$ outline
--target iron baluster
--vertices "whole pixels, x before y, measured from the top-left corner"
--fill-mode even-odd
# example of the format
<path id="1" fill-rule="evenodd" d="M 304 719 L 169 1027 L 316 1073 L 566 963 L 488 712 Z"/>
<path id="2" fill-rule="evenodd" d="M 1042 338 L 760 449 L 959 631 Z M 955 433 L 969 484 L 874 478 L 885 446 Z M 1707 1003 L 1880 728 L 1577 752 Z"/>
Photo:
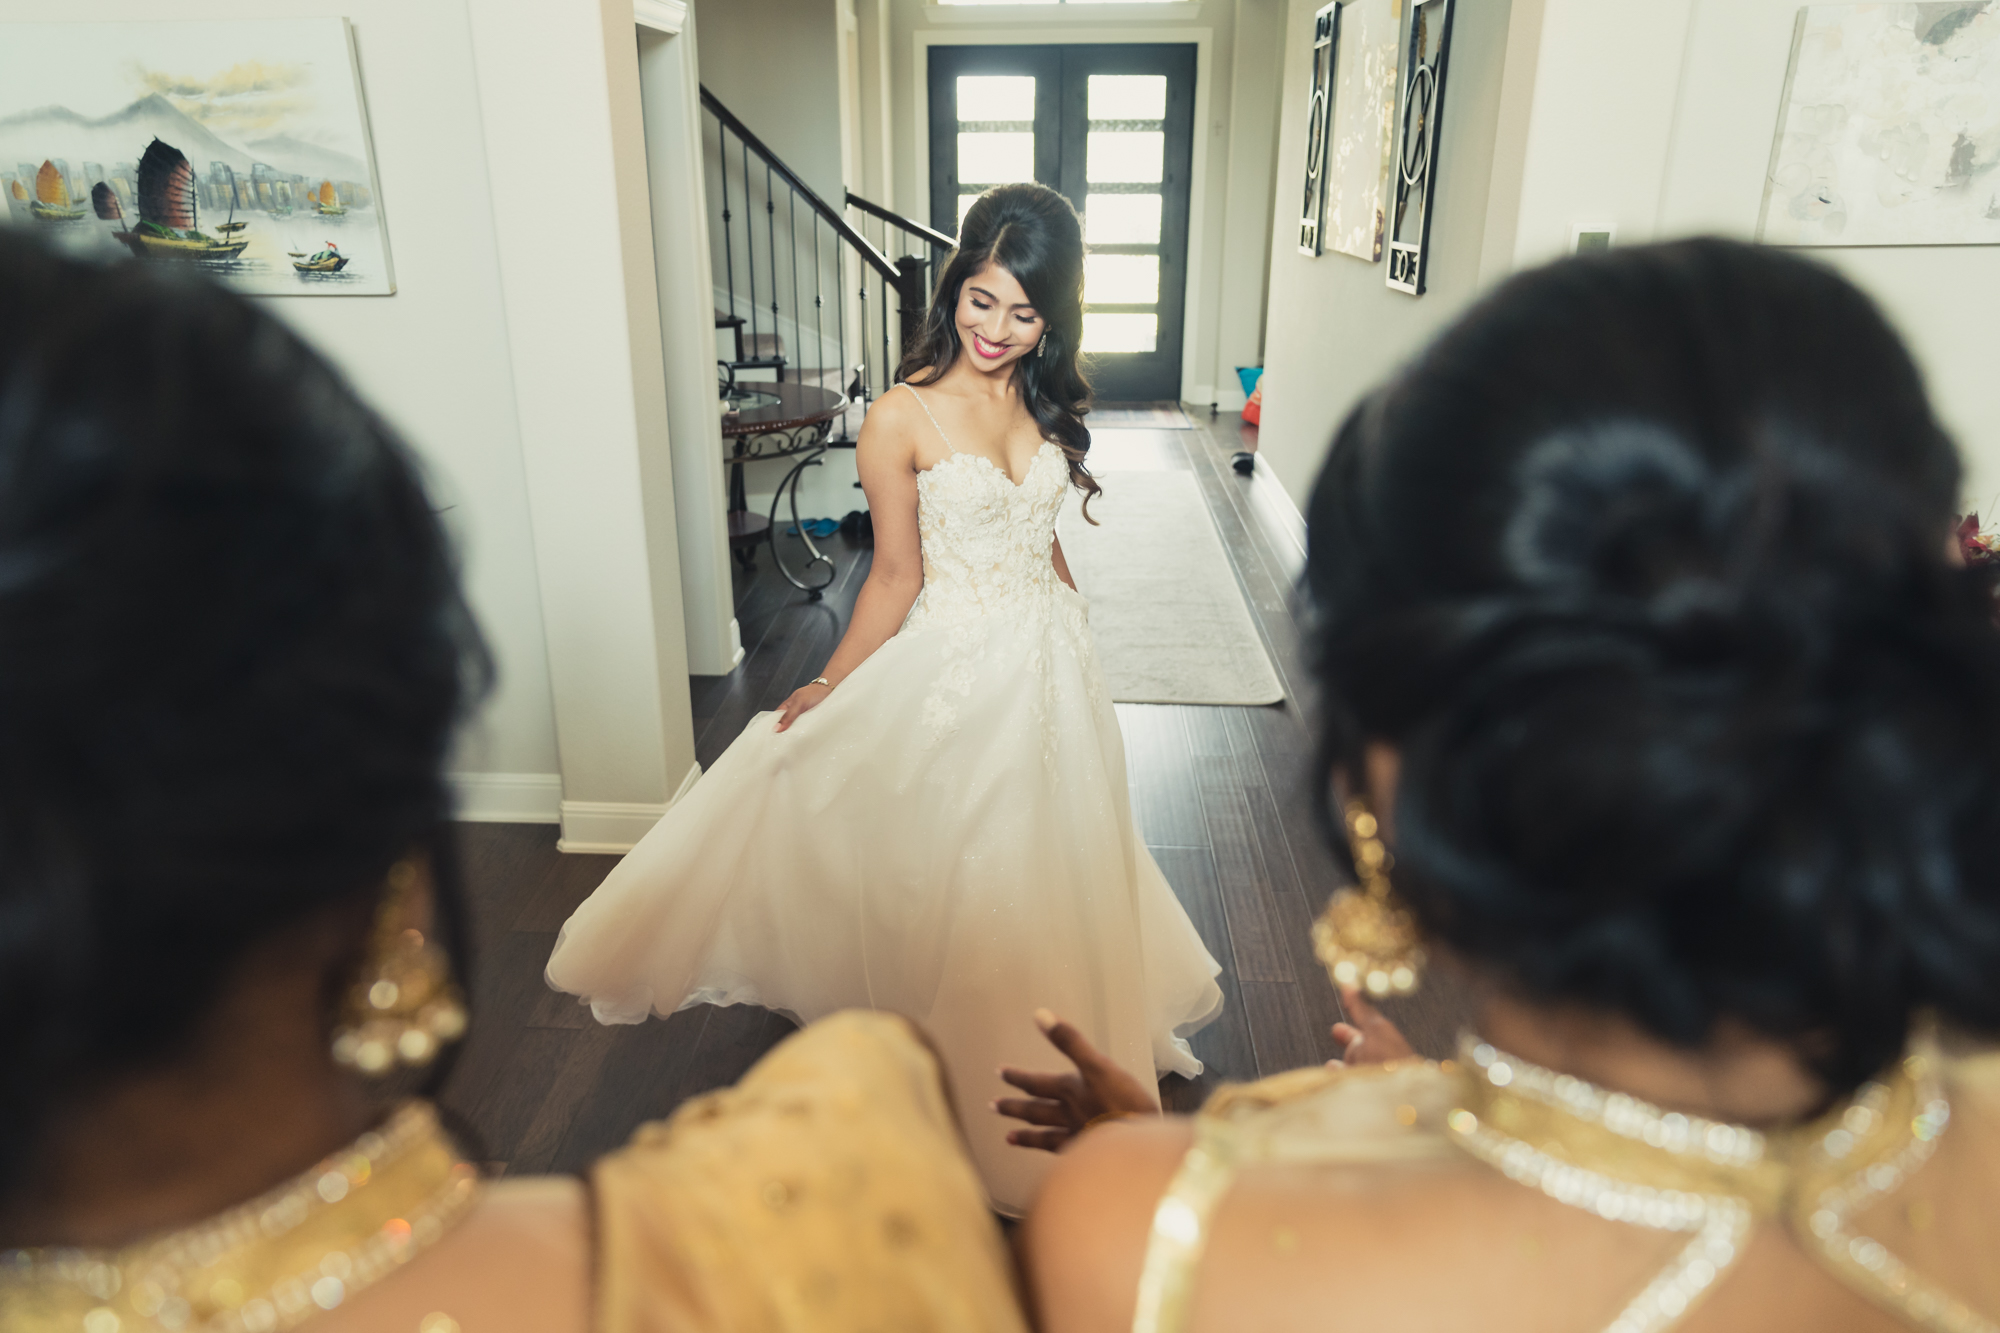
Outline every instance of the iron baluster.
<path id="1" fill-rule="evenodd" d="M 748 275 L 751 340 L 750 345 L 753 355 L 758 344 L 758 310 L 755 289 L 754 254 L 754 213 L 751 208 L 750 197 L 750 185 L 751 179 L 748 161 L 749 151 L 748 142 L 739 133 L 739 141 L 742 145 L 743 190 L 746 220 L 746 259 Z"/>
<path id="2" fill-rule="evenodd" d="M 779 358 L 780 334 L 779 330 L 778 271 L 775 255 L 775 207 L 772 170 L 768 159 L 766 165 L 766 198 L 768 255 L 770 264 L 771 286 L 770 310 L 773 322 L 772 337 L 774 358 Z M 784 380 L 784 367 L 780 357 L 776 370 L 776 379 Z"/>
<path id="3" fill-rule="evenodd" d="M 815 285 L 815 350 L 820 362 L 824 362 L 823 337 L 823 274 L 821 269 L 820 234 L 820 220 L 816 210 L 813 214 L 813 250 Z M 837 380 L 840 372 L 836 370 Z"/>
<path id="4" fill-rule="evenodd" d="M 726 127 L 718 119 L 718 162 L 722 201 L 723 236 L 725 251 L 725 273 L 729 303 L 727 314 L 732 319 L 738 317 L 734 284 L 733 259 L 733 245 L 730 233 L 731 213 L 727 186 Z M 737 359 L 741 360 L 740 347 L 740 324 L 735 330 L 739 339 Z"/>
<path id="5" fill-rule="evenodd" d="M 794 357 L 797 362 L 798 381 L 804 383 L 804 356 L 802 323 L 798 284 L 796 212 L 797 195 L 794 189 L 788 197 L 788 239 L 791 256 L 792 280 L 794 303 L 793 309 L 794 331 Z"/>

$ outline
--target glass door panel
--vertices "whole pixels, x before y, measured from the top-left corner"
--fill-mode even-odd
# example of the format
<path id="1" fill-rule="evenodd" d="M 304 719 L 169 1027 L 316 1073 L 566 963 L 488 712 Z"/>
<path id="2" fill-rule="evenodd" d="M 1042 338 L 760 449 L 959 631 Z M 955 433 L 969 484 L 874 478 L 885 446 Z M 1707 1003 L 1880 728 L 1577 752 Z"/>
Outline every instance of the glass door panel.
<path id="1" fill-rule="evenodd" d="M 1107 400 L 1177 400 L 1179 393 L 1194 64 L 1192 47 L 1150 46 L 1075 46 L 1064 49 L 1064 188 L 1086 217 L 1085 350 L 1096 395 Z"/>
<path id="2" fill-rule="evenodd" d="M 1060 138 L 1057 120 L 1057 99 L 1060 83 L 1060 50 L 1052 47 L 940 47 L 931 49 L 928 71 L 932 226 L 956 236 L 968 208 L 982 192 L 999 184 L 1040 180 L 1054 185 L 1059 171 Z"/>

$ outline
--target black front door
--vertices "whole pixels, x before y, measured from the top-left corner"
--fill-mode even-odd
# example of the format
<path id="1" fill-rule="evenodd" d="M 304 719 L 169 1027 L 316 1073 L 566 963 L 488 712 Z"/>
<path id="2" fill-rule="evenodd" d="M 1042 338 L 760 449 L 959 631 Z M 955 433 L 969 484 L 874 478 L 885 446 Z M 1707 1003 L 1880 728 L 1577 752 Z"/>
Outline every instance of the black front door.
<path id="1" fill-rule="evenodd" d="M 931 47 L 929 53 L 931 203 L 934 227 L 955 235 L 964 210 L 980 192 L 994 185 L 1032 178 L 1063 191 L 1084 218 L 1087 253 L 1083 351 L 1096 396 L 1109 400 L 1178 400 L 1180 391 L 1195 63 L 1193 45 L 1094 45 Z"/>

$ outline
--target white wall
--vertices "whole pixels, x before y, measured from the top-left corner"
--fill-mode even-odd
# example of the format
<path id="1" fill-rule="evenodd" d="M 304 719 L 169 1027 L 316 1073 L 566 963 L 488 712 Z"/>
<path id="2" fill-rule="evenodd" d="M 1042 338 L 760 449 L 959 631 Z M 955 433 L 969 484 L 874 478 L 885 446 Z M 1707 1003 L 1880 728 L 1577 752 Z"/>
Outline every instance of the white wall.
<path id="1" fill-rule="evenodd" d="M 1384 263 L 1368 263 L 1331 250 L 1315 258 L 1299 254 L 1293 204 L 1302 194 L 1313 13 L 1325 0 L 1290 0 L 1285 57 L 1265 348 L 1266 372 L 1258 455 L 1302 509 L 1337 425 L 1359 398 L 1466 307 L 1493 275 L 1481 272 L 1497 160 L 1510 161 L 1511 149 L 1496 144 L 1503 106 L 1503 85 L 1519 73 L 1508 69 L 1510 12 L 1522 6 L 1505 0 L 1457 0 L 1447 71 L 1426 295 L 1416 298 L 1386 288 Z"/>
<path id="2" fill-rule="evenodd" d="M 1215 310 L 1216 336 L 1210 400 L 1224 410 L 1239 411 L 1247 402 L 1234 367 L 1260 364 L 1263 360 L 1267 286 L 1273 234 L 1282 79 L 1288 11 L 1286 0 L 1237 0 L 1234 19 L 1220 260 L 1217 299 L 1208 307 Z"/>
<path id="3" fill-rule="evenodd" d="M 1753 239 L 1781 101 L 1799 0 L 1514 0 L 1505 86 L 1499 103 L 1480 282 L 1564 254 L 1573 224 L 1612 223 L 1622 245 L 1701 233 Z M 2000 507 L 2000 377 L 1991 373 L 1989 310 L 2000 301 L 2000 252 L 1992 247 L 1809 248 L 1800 252 L 1837 268 L 1878 299 L 1912 345 L 1945 420 L 1961 441 L 1968 463 L 1967 502 L 1988 514 Z M 1295 495 L 1317 465 L 1310 429 L 1330 424 L 1353 398 L 1344 372 L 1337 391 L 1302 423 L 1286 380 L 1274 374 L 1266 409 L 1265 447 Z M 1399 360 L 1457 304 L 1433 303 L 1436 293 L 1423 298 L 1422 331 L 1366 306 L 1341 306 L 1362 334 L 1385 336 L 1377 372 Z M 1480 0 L 1460 0 L 1447 115 L 1463 89 L 1468 19 L 1489 7 Z M 1286 259 L 1274 267 L 1272 336 L 1280 329 L 1279 307 L 1300 266 Z M 1287 87 L 1304 87 L 1303 55 L 1288 55 Z M 1441 185 L 1439 222 L 1459 226 L 1467 218 L 1445 202 Z M 1461 158 L 1448 124 L 1444 151 L 1448 163 Z M 1291 172 L 1289 146 L 1281 149 L 1281 168 Z"/>
<path id="4" fill-rule="evenodd" d="M 336 10 L 352 19 L 399 290 L 393 297 L 266 298 L 261 302 L 324 351 L 408 439 L 425 465 L 432 489 L 460 543 L 469 597 L 495 654 L 499 673 L 497 693 L 463 736 L 454 764 L 473 812 L 553 820 L 559 784 L 556 737 L 535 558 L 489 200 L 491 193 L 465 7 L 461 2 L 412 4 L 397 0 L 343 0 Z M 329 7 L 312 0 L 11 0 L 0 18 L 84 21 L 322 17 Z"/>
<path id="5" fill-rule="evenodd" d="M 700 30 L 701 81 L 833 207 L 840 207 L 845 184 L 842 143 L 839 8 L 837 0 L 697 0 Z"/>
<path id="6" fill-rule="evenodd" d="M 660 313 L 647 180 L 637 43 L 631 0 L 525 7 L 511 0 L 471 0 L 473 44 L 490 171 L 497 180 L 530 179 L 538 166 L 559 160 L 577 197 L 606 201 L 600 209 L 555 209 L 532 190 L 496 190 L 492 203 L 536 548 L 563 778 L 564 849 L 622 851 L 646 831 L 695 773 Z M 560 95 L 521 96 L 527 88 L 558 90 Z"/>
<path id="7" fill-rule="evenodd" d="M 1789 55 L 1796 0 L 1681 0 L 1691 12 L 1685 51 L 1661 58 L 1677 67 L 1677 96 L 1655 230 L 1660 237 L 1706 231 L 1748 238 L 1755 229 Z M 1966 500 L 1989 518 L 2000 506 L 2000 376 L 1993 371 L 1992 309 L 2000 305 L 2000 250 L 1992 246 L 1820 249 L 1799 252 L 1835 265 L 1879 301 L 1913 347 L 1935 400 L 1965 453 L 1968 466 Z M 1592 0 L 1592 7 L 1621 11 L 1635 7 L 1631 0 Z M 1618 40 L 1592 14 L 1591 32 L 1602 40 Z"/>

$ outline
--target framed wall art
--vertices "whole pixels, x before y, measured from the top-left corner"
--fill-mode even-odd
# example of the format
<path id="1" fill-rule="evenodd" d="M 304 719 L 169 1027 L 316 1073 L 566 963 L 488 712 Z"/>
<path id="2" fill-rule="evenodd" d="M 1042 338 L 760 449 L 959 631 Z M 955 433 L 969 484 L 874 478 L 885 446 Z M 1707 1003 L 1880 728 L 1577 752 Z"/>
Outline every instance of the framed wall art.
<path id="1" fill-rule="evenodd" d="M 391 294 L 396 290 L 350 26 L 341 18 L 204 21 L 0 23 L 0 221 L 32 229 L 66 250 L 193 267 L 247 293 L 261 295 Z"/>
<path id="2" fill-rule="evenodd" d="M 2000 87 L 2000 2 L 1973 0 L 1963 3 L 1810 4 L 1800 10 L 1756 235 L 1765 243 L 1796 246 L 1878 246 L 2000 244 Z"/>
<path id="3" fill-rule="evenodd" d="M 1409 0 L 1401 39 L 1400 89 L 1397 119 L 1397 148 L 1392 161 L 1393 180 L 1386 240 L 1388 261 L 1386 279 L 1388 287 L 1419 297 L 1425 289 L 1453 10 L 1453 0 Z"/>
<path id="4" fill-rule="evenodd" d="M 1334 87 L 1334 66 L 1342 7 L 1338 0 L 1319 9 L 1315 15 L 1304 179 L 1299 240 L 1300 253 L 1315 257 L 1323 252 L 1323 226 L 1327 197 L 1328 145 Z"/>
<path id="5" fill-rule="evenodd" d="M 1398 90 L 1397 80 L 1403 0 L 1344 0 L 1334 60 L 1334 87 L 1329 125 L 1324 230 L 1326 248 L 1373 263 L 1382 257 Z"/>

